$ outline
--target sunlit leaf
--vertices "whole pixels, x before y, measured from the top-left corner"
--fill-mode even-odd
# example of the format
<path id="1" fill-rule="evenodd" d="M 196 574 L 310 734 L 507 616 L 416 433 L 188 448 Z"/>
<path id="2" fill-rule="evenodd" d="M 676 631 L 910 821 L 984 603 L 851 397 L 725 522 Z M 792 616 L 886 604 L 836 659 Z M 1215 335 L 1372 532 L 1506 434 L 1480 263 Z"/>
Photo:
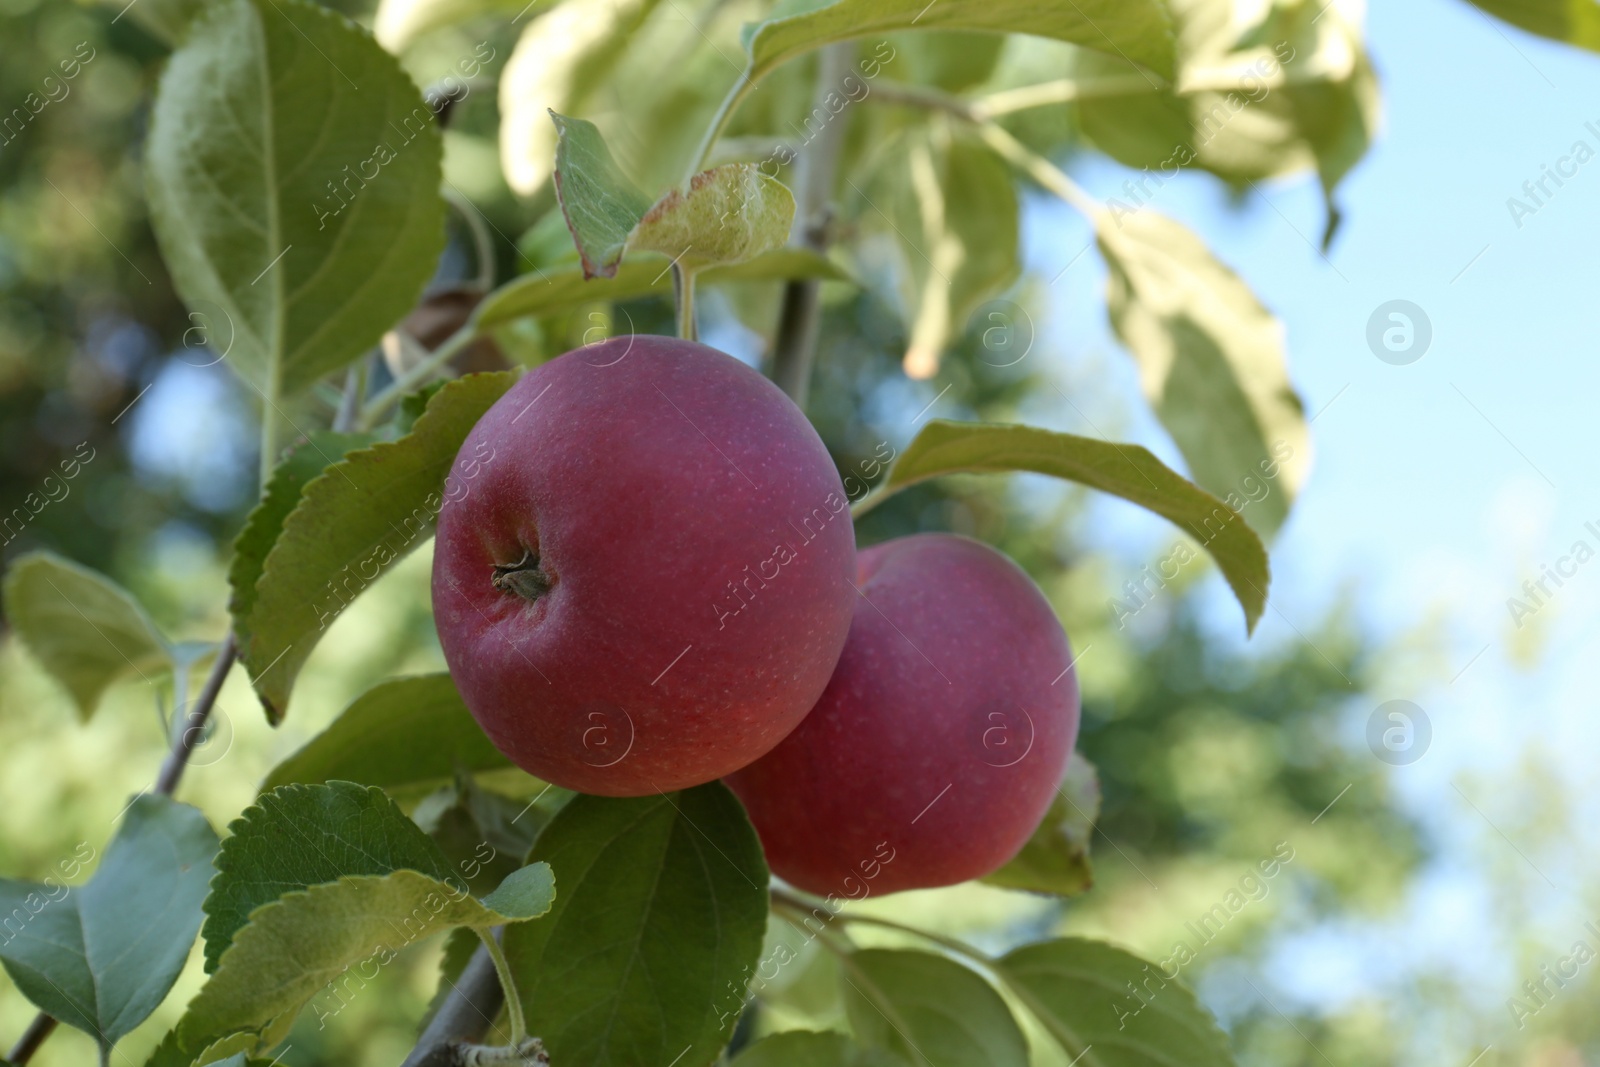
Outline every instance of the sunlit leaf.
<path id="1" fill-rule="evenodd" d="M 500 158 L 508 185 L 519 194 L 532 195 L 550 178 L 557 159 L 557 131 L 550 125 L 549 112 L 578 113 L 626 55 L 628 41 L 656 5 L 657 0 L 565 0 L 555 8 L 530 19 L 500 77 Z"/>
<path id="2" fill-rule="evenodd" d="M 416 871 L 436 881 L 461 884 L 439 848 L 382 790 L 341 781 L 322 785 L 289 785 L 264 794 L 233 823 L 216 860 L 217 875 L 204 902 L 206 918 L 203 930 L 207 971 L 214 971 L 234 937 L 257 908 L 291 892 L 351 875 L 380 875 L 403 869 Z"/>
<path id="3" fill-rule="evenodd" d="M 1600 10 L 1583 0 L 1469 0 L 1479 8 L 1531 33 L 1576 45 L 1594 51 L 1600 51 Z"/>
<path id="4" fill-rule="evenodd" d="M 931 4 L 924 0 L 840 0 L 793 15 L 775 17 L 747 29 L 747 46 L 751 59 L 751 78 L 758 78 L 786 60 L 835 42 L 904 30 L 959 30 L 1033 34 L 1078 44 L 1130 58 L 1165 76 L 1173 74 L 1174 50 L 1170 15 L 1161 0 L 1085 0 L 1064 4 L 1041 0 L 940 0 Z"/>
<path id="5" fill-rule="evenodd" d="M 1185 986 L 1153 965 L 1104 943 L 1080 938 L 1060 938 L 1024 946 L 1005 955 L 996 964 L 997 973 L 1071 1056 L 1081 1057 L 1082 1067 L 1146 1067 L 1150 1064 L 1181 1063 L 1188 1067 L 1232 1067 L 1234 1060 L 1223 1032 Z"/>
<path id="6" fill-rule="evenodd" d="M 661 253 L 687 267 L 740 262 L 781 248 L 788 236 L 795 212 L 795 200 L 784 184 L 764 174 L 756 164 L 732 162 L 696 174 L 684 189 L 670 189 L 646 212 L 628 238 L 628 248 Z"/>
<path id="7" fill-rule="evenodd" d="M 404 51 L 413 41 L 434 30 L 463 23 L 484 15 L 500 14 L 509 19 L 520 14 L 525 18 L 551 6 L 556 0 L 380 0 L 374 19 L 373 30 L 375 38 L 385 48 L 397 54 Z"/>
<path id="8" fill-rule="evenodd" d="M 229 610 L 236 620 L 250 617 L 256 599 L 256 583 L 260 578 L 265 560 L 282 531 L 284 521 L 298 504 L 305 484 L 325 471 L 327 467 L 355 449 L 369 446 L 377 440 L 374 434 L 315 431 L 288 454 L 273 471 L 260 501 L 251 512 L 233 545 L 233 555 L 228 574 L 231 592 Z"/>
<path id="9" fill-rule="evenodd" d="M 888 161 L 858 210 L 863 228 L 880 231 L 898 246 L 902 296 L 911 324 L 905 369 L 912 378 L 928 378 L 937 371 L 943 351 L 962 334 L 974 309 L 1012 284 L 1019 273 L 1019 206 L 1008 166 L 994 151 L 972 137 L 942 128 L 909 133 L 886 154 Z"/>
<path id="10" fill-rule="evenodd" d="M 556 894 L 549 866 L 537 863 L 516 872 L 482 902 L 461 889 L 406 868 L 386 874 L 348 876 L 287 894 L 251 913 L 248 924 L 238 931 L 211 978 L 191 1002 L 177 1029 L 182 1042 L 193 1049 L 217 1037 L 241 1032 L 259 1034 L 262 1048 L 272 1045 L 298 1013 L 323 993 L 342 1010 L 336 983 L 352 974 L 361 986 L 409 945 L 460 926 L 486 931 L 491 927 L 535 918 L 547 911 Z"/>
<path id="11" fill-rule="evenodd" d="M 1289 383 L 1282 325 L 1261 304 L 1252 291 L 1186 227 L 1149 209 L 1120 217 L 1101 212 L 1096 219 L 1097 236 L 1109 270 L 1108 312 L 1113 326 L 1137 362 L 1142 390 L 1183 454 L 1197 482 L 1242 513 L 1254 528 L 1268 536 L 1281 525 L 1309 470 L 1310 436 L 1303 404 Z"/>
<path id="12" fill-rule="evenodd" d="M 234 619 L 241 641 L 241 657 L 273 722 L 282 718 L 295 677 L 329 624 L 366 588 L 410 551 L 429 538 L 443 499 L 471 492 L 470 480 L 445 483 L 463 439 L 481 416 L 515 381 L 515 372 L 497 372 L 456 379 L 437 390 L 409 433 L 394 441 L 351 452 L 304 485 L 298 504 L 283 522 L 282 531 L 265 560 L 249 610 Z M 479 457 L 481 463 L 495 462 L 492 452 Z"/>
<path id="13" fill-rule="evenodd" d="M 190 311 L 202 317 L 217 354 L 269 399 L 299 391 L 364 353 L 416 302 L 444 244 L 444 205 L 439 195 L 441 143 L 432 114 L 415 85 L 368 33 L 334 11 L 302 0 L 217 0 L 190 28 L 163 75 L 145 152 L 151 219 L 166 263 Z"/>
<path id="14" fill-rule="evenodd" d="M 119 680 L 135 678 L 149 683 L 171 671 L 173 662 L 165 641 L 147 614 L 126 590 L 102 575 L 47 551 L 23 554 L 12 563 L 4 583 L 4 612 L 15 633 L 48 673 L 68 691 L 85 721 L 92 716 L 106 688 Z"/>
<path id="15" fill-rule="evenodd" d="M 580 267 L 546 268 L 520 276 L 488 295 L 475 311 L 475 322 L 486 330 L 521 317 L 545 315 L 597 302 L 629 300 L 651 295 L 671 295 L 670 258 L 651 253 L 630 254 L 611 278 L 585 278 Z M 738 263 L 709 267 L 697 276 L 699 286 L 738 282 L 807 279 L 851 281 L 851 276 L 822 254 L 799 248 L 781 248 Z"/>
<path id="16" fill-rule="evenodd" d="M 1259 537 L 1231 507 L 1181 477 L 1141 446 L 1116 443 L 1025 426 L 934 420 L 904 449 L 879 487 L 853 509 L 859 516 L 890 494 L 918 482 L 952 473 L 996 473 L 1024 470 L 1066 479 L 1124 498 L 1168 519 L 1195 538 L 1216 561 L 1243 608 L 1251 630 L 1264 609 L 1270 576 L 1266 552 Z"/>

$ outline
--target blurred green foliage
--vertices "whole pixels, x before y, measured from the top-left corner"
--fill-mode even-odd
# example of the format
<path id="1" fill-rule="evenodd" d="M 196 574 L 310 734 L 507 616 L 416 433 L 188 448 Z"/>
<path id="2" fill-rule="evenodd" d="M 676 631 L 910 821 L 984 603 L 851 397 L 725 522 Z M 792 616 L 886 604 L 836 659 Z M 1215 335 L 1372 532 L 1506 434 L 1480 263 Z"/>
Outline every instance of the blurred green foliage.
<path id="1" fill-rule="evenodd" d="M 1366 1001 L 1325 1016 L 1285 999 L 1250 996 L 1246 981 L 1272 993 L 1266 960 L 1287 934 L 1388 912 L 1428 851 L 1418 829 L 1393 804 L 1384 770 L 1350 735 L 1385 659 L 1345 610 L 1305 627 L 1304 640 L 1240 652 L 1222 646 L 1204 621 L 1207 564 L 1196 565 L 1124 630 L 1107 605 L 1140 565 L 1080 546 L 1100 512 L 1078 490 L 1031 480 L 957 479 L 917 487 L 890 500 L 861 523 L 862 544 L 925 528 L 953 529 L 997 544 L 1025 566 L 1052 598 L 1079 652 L 1084 711 L 1080 748 L 1099 768 L 1105 804 L 1093 846 L 1097 887 L 1067 905 L 976 885 L 909 894 L 865 908 L 998 946 L 1056 929 L 1106 937 L 1157 960 L 1283 842 L 1294 856 L 1183 973 L 1222 1014 L 1247 1065 L 1410 1063 L 1405 1006 Z M 96 457 L 5 546 L 5 558 L 43 546 L 110 573 L 134 591 L 174 637 L 214 640 L 223 633 L 227 550 L 254 493 L 253 414 L 222 367 L 204 367 L 184 335 L 193 325 L 173 294 L 145 217 L 138 156 L 164 46 L 134 16 L 63 0 L 0 0 L 0 102 L 13 107 L 84 43 L 94 52 L 67 89 L 0 146 L 0 508 L 17 508 L 84 441 Z M 123 684 L 88 726 L 12 639 L 0 644 L 0 871 L 25 878 L 45 875 L 84 841 L 101 849 L 128 797 L 148 785 L 166 745 L 155 712 L 170 713 L 171 693 Z M 254 795 L 255 783 L 366 687 L 392 674 L 442 669 L 428 606 L 429 551 L 423 549 L 376 584 L 333 626 L 306 667 L 287 726 L 272 732 L 238 672 L 224 690 L 218 724 L 183 787 L 220 830 Z M 887 435 L 907 440 L 913 397 L 898 369 L 909 339 L 900 315 L 872 294 L 831 288 L 810 412 L 844 472 L 866 472 Z M 651 155 L 650 163 L 686 155 L 727 77 L 726 59 L 696 43 L 697 26 L 660 9 L 660 44 L 630 64 L 590 110 L 624 109 L 616 128 L 635 127 L 682 150 Z M 439 944 L 406 955 L 334 1019 L 302 1019 L 283 1062 L 386 1066 L 404 1058 L 432 992 Z M 447 179 L 484 211 L 503 278 L 519 263 L 514 240 L 552 206 L 548 191 L 517 201 L 493 161 L 497 126 L 491 88 L 457 106 L 447 138 Z M 1003 420 L 1049 389 L 1046 352 L 1004 369 L 985 359 L 978 323 L 946 361 L 944 413 Z M 491 72 L 509 59 L 517 34 L 492 17 L 433 37 L 406 60 L 419 83 L 433 83 L 480 40 L 494 49 Z M 894 75 L 957 89 L 986 76 L 995 56 L 939 40 L 918 50 L 897 38 L 911 68 Z M 1575 996 L 1539 1017 L 1541 1038 L 1518 1063 L 1583 1063 L 1575 1043 L 1600 1041 L 1600 1025 Z M 729 135 L 781 125 L 807 109 L 809 66 L 781 70 L 741 114 Z M 745 339 L 776 316 L 772 286 L 707 301 L 708 334 Z M 171 999 L 119 1049 L 118 1062 L 139 1063 L 201 984 L 197 950 Z M 840 1008 L 817 963 L 790 979 L 804 1013 L 755 1025 L 837 1021 Z M 1031 144 L 1068 157 L 1076 135 L 1067 111 L 1024 112 L 1009 122 Z M 846 153 L 870 152 L 901 120 L 890 110 L 864 110 Z M 33 1062 L 44 1067 L 83 1062 L 93 1046 L 78 1033 L 60 1033 Z M 19 1035 L 34 1011 L 8 983 L 0 987 L 0 1041 Z M 652 299 L 625 306 L 638 330 L 669 331 L 670 307 Z M 213 419 L 156 402 L 174 381 L 208 399 Z M 1438 974 L 1414 990 L 1419 1003 L 1462 997 L 1456 978 Z M 443 272 L 466 273 L 466 234 L 457 232 Z M 149 443 L 161 431 L 190 434 L 176 453 Z M 687 65 L 673 92 L 657 92 L 660 70 Z M 1543 962 L 1533 949 L 1518 949 L 1519 973 Z M 184 425 L 150 426 L 141 404 Z M 1026 304 L 1038 279 L 1023 278 L 1012 293 Z M 635 171 L 652 189 L 677 175 Z M 714 3 L 709 18 L 738 15 Z"/>

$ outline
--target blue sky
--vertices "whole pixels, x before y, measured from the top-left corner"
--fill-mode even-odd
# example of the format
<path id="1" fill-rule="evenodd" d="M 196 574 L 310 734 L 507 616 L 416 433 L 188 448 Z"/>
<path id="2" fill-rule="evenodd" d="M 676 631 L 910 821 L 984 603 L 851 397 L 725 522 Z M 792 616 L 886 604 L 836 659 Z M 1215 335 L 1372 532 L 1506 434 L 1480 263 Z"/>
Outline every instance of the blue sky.
<path id="1" fill-rule="evenodd" d="M 1495 920 L 1496 895 L 1510 884 L 1543 915 L 1541 936 L 1568 947 L 1586 917 L 1577 891 L 1586 879 L 1578 840 L 1539 841 L 1522 831 L 1535 816 L 1514 772 L 1529 754 L 1546 765 L 1577 814 L 1592 813 L 1596 676 L 1592 644 L 1600 618 L 1600 556 L 1578 569 L 1535 618 L 1542 640 L 1522 655 L 1505 601 L 1581 538 L 1600 551 L 1600 480 L 1592 434 L 1600 373 L 1594 354 L 1600 179 L 1600 132 L 1600 57 L 1520 33 L 1457 0 L 1407 0 L 1368 11 L 1369 46 L 1382 81 L 1384 121 L 1374 148 L 1338 191 L 1346 223 L 1326 261 L 1312 247 L 1323 225 L 1320 192 L 1307 176 L 1266 185 L 1239 205 L 1206 175 L 1190 174 L 1160 191 L 1155 207 L 1192 225 L 1286 323 L 1293 379 L 1315 418 L 1312 477 L 1274 549 L 1273 605 L 1255 641 L 1290 641 L 1350 589 L 1363 622 L 1392 639 L 1432 626 L 1445 638 L 1443 661 L 1395 674 L 1385 690 L 1354 701 L 1349 740 L 1359 747 L 1367 710 L 1392 697 L 1417 701 L 1433 722 L 1433 744 L 1420 762 L 1388 771 L 1403 801 L 1428 824 L 1441 851 L 1396 915 L 1379 927 L 1323 929 L 1284 946 L 1274 977 L 1306 1003 L 1332 1006 L 1384 988 L 1401 995 L 1422 968 L 1447 966 L 1478 986 L 1483 1012 L 1452 1035 L 1468 1059 L 1486 1041 L 1511 1041 L 1504 999 L 1520 979 Z M 1107 333 L 1100 308 L 1104 274 L 1097 266 L 1074 270 L 1053 295 L 1049 336 L 1065 387 L 1119 395 L 1124 406 L 1137 409 L 1134 369 Z M 1420 305 L 1432 324 L 1432 345 L 1420 361 L 1399 367 L 1378 360 L 1366 343 L 1367 323 L 1377 306 L 1398 298 Z M 1039 200 L 1027 231 L 1029 261 L 1049 278 L 1087 242 L 1087 228 L 1070 210 Z M 1518 227 L 1506 203 L 1582 139 L 1597 154 Z M 1120 505 L 1107 505 L 1107 544 L 1134 542 L 1132 568 L 1172 535 Z M 1099 197 L 1116 196 L 1127 172 L 1101 160 L 1075 167 L 1074 178 Z M 1151 419 L 1118 428 L 1177 464 L 1177 452 Z M 1239 633 L 1238 610 L 1214 581 L 1218 634 Z"/>

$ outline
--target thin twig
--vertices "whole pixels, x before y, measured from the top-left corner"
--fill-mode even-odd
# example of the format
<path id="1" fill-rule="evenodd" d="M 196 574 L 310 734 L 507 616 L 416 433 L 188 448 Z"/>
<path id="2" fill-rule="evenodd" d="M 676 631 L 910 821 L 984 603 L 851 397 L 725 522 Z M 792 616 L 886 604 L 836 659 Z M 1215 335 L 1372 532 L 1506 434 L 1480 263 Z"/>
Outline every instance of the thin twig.
<path id="1" fill-rule="evenodd" d="M 504 1003 L 504 996 L 493 959 L 485 946 L 480 945 L 453 985 L 451 991 L 421 1034 L 416 1045 L 401 1067 L 460 1067 L 462 1046 L 481 1041 Z"/>
<path id="2" fill-rule="evenodd" d="M 57 1020 L 46 1014 L 40 1012 L 35 1018 L 10 1052 L 7 1061 L 15 1067 L 23 1067 L 43 1043 L 58 1026 Z"/>
<path id="3" fill-rule="evenodd" d="M 443 342 L 424 359 L 402 374 L 374 396 L 363 406 L 362 415 L 358 423 L 359 428 L 370 429 L 376 421 L 393 403 L 431 378 L 452 358 L 477 337 L 477 327 L 475 321 L 470 320 Z"/>
<path id="4" fill-rule="evenodd" d="M 826 103 L 849 73 L 855 55 L 853 43 L 835 44 L 822 51 L 812 107 L 831 117 L 810 142 L 801 148 L 797 181 L 800 226 L 796 235 L 798 245 L 819 252 L 825 251 L 829 237 L 830 199 L 843 143 L 848 109 L 833 115 Z M 773 349 L 772 378 L 801 408 L 805 408 L 820 325 L 820 281 L 816 279 L 791 279 L 786 285 Z"/>
<path id="5" fill-rule="evenodd" d="M 219 649 L 211 671 L 181 730 L 173 740 L 172 748 L 165 760 L 152 791 L 162 795 L 173 795 L 190 758 L 204 732 L 225 679 L 237 656 L 237 646 L 234 634 L 230 632 Z"/>

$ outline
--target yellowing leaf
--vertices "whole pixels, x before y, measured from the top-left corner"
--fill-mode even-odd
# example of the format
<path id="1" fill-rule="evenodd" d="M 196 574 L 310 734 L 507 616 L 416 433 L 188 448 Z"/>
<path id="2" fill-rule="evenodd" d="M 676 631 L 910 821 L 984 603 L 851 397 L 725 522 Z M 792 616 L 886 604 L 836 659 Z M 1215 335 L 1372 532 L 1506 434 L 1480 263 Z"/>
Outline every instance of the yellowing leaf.
<path id="1" fill-rule="evenodd" d="M 69 691 L 84 721 L 92 716 L 105 689 L 117 681 L 132 677 L 149 683 L 173 669 L 165 641 L 142 607 L 126 591 L 106 577 L 52 553 L 36 551 L 17 558 L 7 573 L 4 586 L 5 613 L 18 636 L 49 674 Z"/>
<path id="2" fill-rule="evenodd" d="M 1197 482 L 1239 511 L 1264 536 L 1280 527 L 1304 481 L 1310 464 L 1310 436 L 1303 405 L 1289 382 L 1282 326 L 1235 273 L 1221 263 L 1192 231 L 1164 215 L 1145 209 L 1117 217 L 1103 211 L 1095 217 L 1098 240 L 1110 271 L 1108 311 L 1113 326 L 1136 360 L 1144 393 L 1183 454 Z"/>
<path id="3" fill-rule="evenodd" d="M 782 183 L 762 173 L 756 164 L 738 163 L 719 166 L 694 175 L 686 190 L 671 189 L 644 214 L 629 237 L 628 248 L 662 253 L 687 266 L 741 262 L 780 248 L 787 238 L 795 211 L 794 197 Z"/>

